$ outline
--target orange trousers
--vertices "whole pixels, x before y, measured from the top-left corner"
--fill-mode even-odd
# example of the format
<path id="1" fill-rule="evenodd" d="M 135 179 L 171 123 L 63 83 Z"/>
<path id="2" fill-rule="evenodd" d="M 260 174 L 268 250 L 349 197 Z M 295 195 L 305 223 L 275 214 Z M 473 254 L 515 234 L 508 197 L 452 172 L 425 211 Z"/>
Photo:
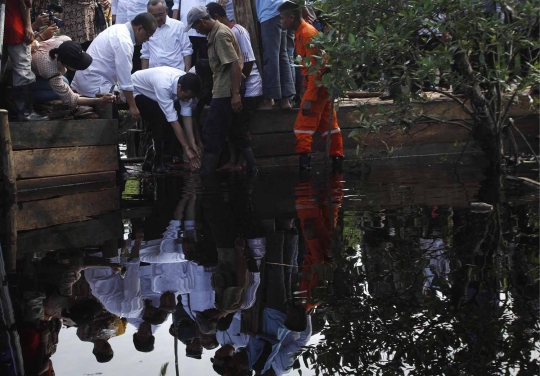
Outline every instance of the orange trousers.
<path id="1" fill-rule="evenodd" d="M 318 99 L 312 102 L 312 114 L 308 116 L 303 115 L 301 109 L 298 113 L 294 127 L 294 131 L 296 138 L 296 154 L 311 153 L 311 147 L 313 139 L 313 135 L 316 131 L 326 140 L 328 133 L 329 120 L 331 109 L 331 102 L 329 98 L 327 89 L 323 87 L 319 88 Z M 330 131 L 331 137 L 330 156 L 343 156 L 343 143 L 341 131 L 338 125 L 337 116 L 334 109 L 332 126 Z M 301 107 L 305 100 L 303 97 Z"/>

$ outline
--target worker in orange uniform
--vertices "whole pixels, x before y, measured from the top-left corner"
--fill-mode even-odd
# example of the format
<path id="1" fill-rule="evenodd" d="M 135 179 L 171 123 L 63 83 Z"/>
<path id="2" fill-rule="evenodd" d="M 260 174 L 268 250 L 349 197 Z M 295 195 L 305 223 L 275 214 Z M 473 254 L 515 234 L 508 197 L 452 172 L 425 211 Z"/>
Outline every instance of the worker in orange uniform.
<path id="1" fill-rule="evenodd" d="M 312 136 L 316 132 L 322 135 L 325 140 L 328 135 L 329 118 L 332 108 L 327 88 L 323 86 L 317 86 L 317 82 L 320 81 L 324 68 L 316 74 L 310 74 L 309 69 L 303 66 L 302 71 L 304 78 L 303 85 L 305 89 L 301 102 L 300 110 L 296 120 L 294 130 L 296 138 L 296 153 L 300 154 L 299 166 L 301 170 L 309 170 L 311 166 L 311 152 Z M 311 25 L 303 20 L 301 7 L 295 3 L 287 0 L 278 8 L 283 28 L 295 31 L 295 45 L 297 53 L 303 58 L 311 57 L 312 66 L 316 63 L 313 56 L 317 54 L 317 49 L 310 47 L 312 37 L 319 32 Z M 343 142 L 335 111 L 330 132 L 331 140 L 330 154 L 334 172 L 341 172 L 343 159 Z"/>

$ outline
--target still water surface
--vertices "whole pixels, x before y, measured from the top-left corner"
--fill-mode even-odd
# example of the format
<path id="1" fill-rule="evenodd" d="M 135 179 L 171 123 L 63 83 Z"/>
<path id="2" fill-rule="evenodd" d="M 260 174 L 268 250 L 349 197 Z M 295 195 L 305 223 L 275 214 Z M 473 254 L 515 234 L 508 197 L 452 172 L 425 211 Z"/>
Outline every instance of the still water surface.
<path id="1" fill-rule="evenodd" d="M 85 247 L 38 254 L 26 260 L 25 279 L 12 292 L 22 339 L 40 333 L 46 344 L 44 353 L 24 353 L 34 366 L 43 368 L 49 356 L 56 375 L 157 375 L 167 362 L 167 375 L 175 375 L 175 327 L 180 339 L 177 344 L 179 374 L 214 375 L 211 357 L 224 369 L 254 368 L 266 373 L 316 375 L 315 368 L 328 375 L 347 374 L 488 375 L 509 374 L 532 375 L 539 371 L 539 315 L 538 190 L 519 181 L 498 177 L 485 177 L 475 164 L 454 170 L 436 161 L 428 163 L 373 166 L 371 171 L 333 175 L 317 170 L 307 177 L 282 168 L 266 172 L 251 180 L 238 174 L 203 183 L 188 175 L 163 178 L 144 176 L 129 180 L 122 189 L 118 225 L 122 227 L 118 239 L 97 244 L 90 239 Z M 37 318 L 40 305 L 45 305 L 45 317 L 65 318 L 61 329 Z M 538 172 L 522 169 L 519 176 L 534 176 Z M 108 362 L 98 363 L 93 351 L 101 354 Z M 75 309 L 83 301 L 84 313 Z M 154 346 L 145 346 L 153 335 Z M 481 201 L 494 206 L 472 205 Z"/>

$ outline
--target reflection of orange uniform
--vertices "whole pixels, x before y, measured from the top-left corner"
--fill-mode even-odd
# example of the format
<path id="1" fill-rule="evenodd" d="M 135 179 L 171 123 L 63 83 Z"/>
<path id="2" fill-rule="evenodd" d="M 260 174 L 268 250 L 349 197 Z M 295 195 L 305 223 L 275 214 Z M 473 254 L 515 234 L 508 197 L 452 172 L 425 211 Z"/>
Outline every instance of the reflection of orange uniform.
<path id="1" fill-rule="evenodd" d="M 302 98 L 301 109 L 303 103 L 307 100 L 312 101 L 312 114 L 309 116 L 304 116 L 300 110 L 297 117 L 294 128 L 296 139 L 296 153 L 311 153 L 312 136 L 316 132 L 320 133 L 325 140 L 328 134 L 328 127 L 331 108 L 331 101 L 329 98 L 328 90 L 324 87 L 317 87 L 316 82 L 320 80 L 320 75 L 309 75 L 309 68 L 302 67 L 302 74 L 305 78 L 303 84 L 306 88 L 305 92 Z M 303 20 L 295 35 L 295 45 L 297 53 L 303 58 L 310 56 L 316 55 L 316 49 L 308 46 L 311 44 L 311 38 L 319 32 L 314 27 Z M 338 124 L 336 112 L 334 110 L 331 132 L 331 139 L 330 156 L 343 156 L 343 142 L 341 132 Z M 315 64 L 315 59 L 311 58 L 313 64 Z"/>
<path id="2" fill-rule="evenodd" d="M 306 246 L 305 256 L 301 269 L 299 292 L 303 292 L 297 296 L 307 299 L 304 306 L 308 311 L 321 303 L 312 298 L 312 290 L 319 286 L 320 279 L 324 277 L 316 271 L 326 269 L 327 273 L 331 264 L 328 259 L 328 252 L 331 246 L 331 242 L 333 229 L 337 224 L 338 213 L 342 203 L 343 193 L 342 175 L 334 175 L 331 182 L 331 208 L 328 204 L 327 192 L 323 190 L 313 191 L 311 181 L 301 181 L 297 186 L 296 210 L 300 221 Z"/>

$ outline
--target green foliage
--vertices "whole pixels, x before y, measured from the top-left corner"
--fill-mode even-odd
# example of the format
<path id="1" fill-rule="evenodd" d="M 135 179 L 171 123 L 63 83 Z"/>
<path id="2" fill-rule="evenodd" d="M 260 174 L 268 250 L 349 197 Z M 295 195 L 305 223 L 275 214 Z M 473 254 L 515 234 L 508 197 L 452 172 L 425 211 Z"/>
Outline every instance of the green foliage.
<path id="1" fill-rule="evenodd" d="M 383 91 L 391 84 L 404 88 L 396 103 L 399 107 L 393 114 L 385 114 L 394 125 L 424 120 L 420 114 L 410 114 L 410 100 L 422 100 L 423 95 L 420 87 L 438 91 L 441 82 L 465 92 L 465 97 L 458 97 L 447 91 L 440 91 L 461 105 L 470 120 L 464 122 L 473 128 L 475 138 L 485 143 L 485 151 L 493 149 L 501 128 L 507 123 L 509 106 L 527 86 L 540 83 L 538 17 L 540 11 L 539 0 L 494 2 L 467 0 L 384 1 L 376 0 L 321 0 L 314 3 L 320 9 L 329 25 L 325 33 L 320 33 L 313 43 L 321 50 L 316 70 L 324 60 L 331 71 L 322 77 L 322 82 L 335 97 L 343 97 L 346 91 L 361 87 L 366 90 Z M 369 115 L 360 108 L 358 120 L 359 127 L 376 132 L 381 125 L 389 122 L 380 116 Z"/>

